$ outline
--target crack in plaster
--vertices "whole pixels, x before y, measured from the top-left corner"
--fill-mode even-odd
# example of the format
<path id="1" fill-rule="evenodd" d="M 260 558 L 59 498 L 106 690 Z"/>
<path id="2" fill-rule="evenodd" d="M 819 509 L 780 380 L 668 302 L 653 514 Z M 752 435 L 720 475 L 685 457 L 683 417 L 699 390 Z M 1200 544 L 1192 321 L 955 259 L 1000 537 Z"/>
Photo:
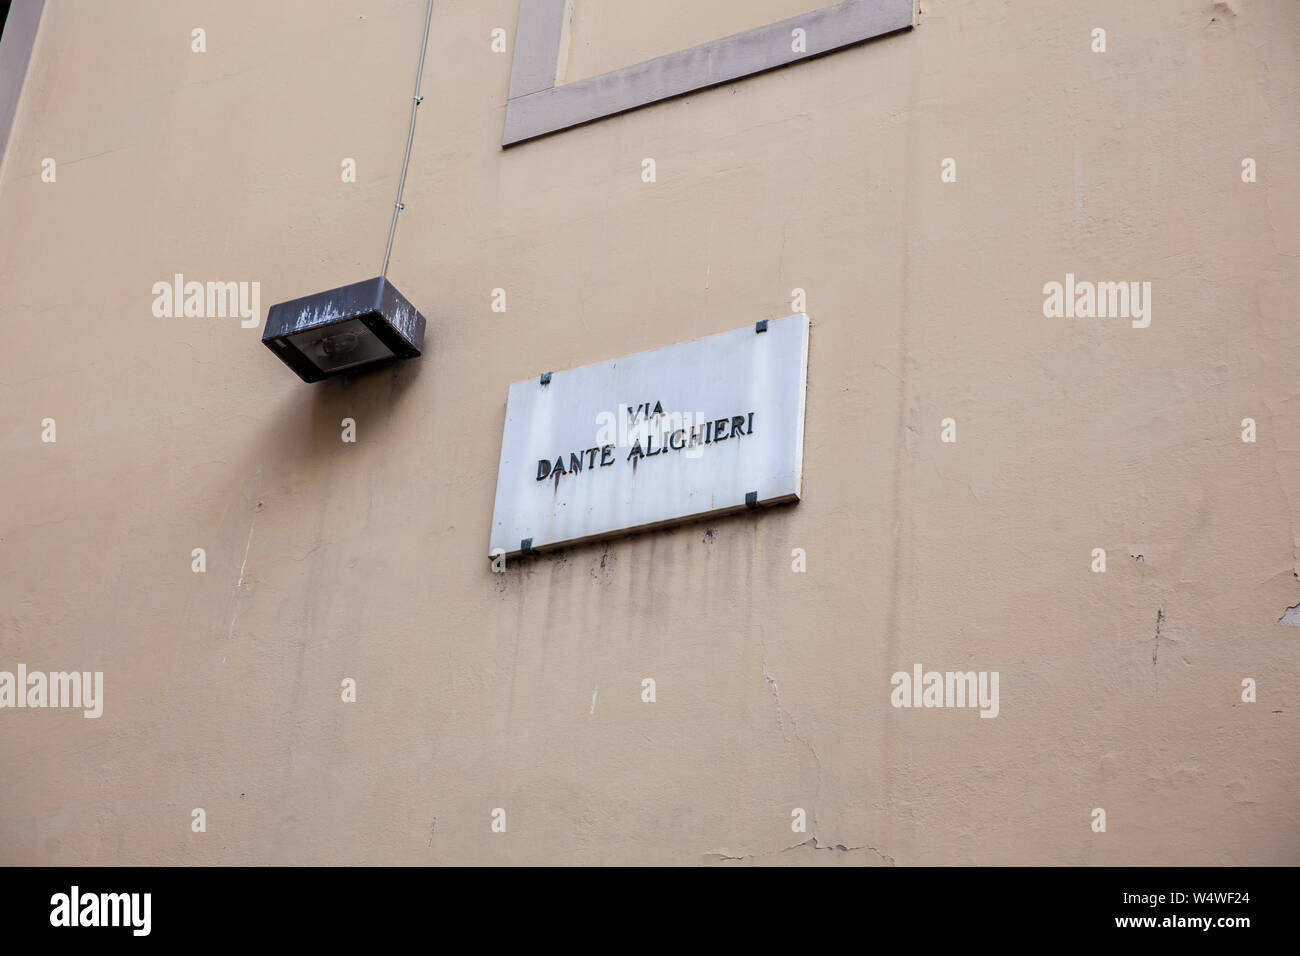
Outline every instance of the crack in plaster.
<path id="1" fill-rule="evenodd" d="M 239 611 L 239 600 L 245 576 L 247 562 L 249 554 L 257 516 L 262 508 L 262 502 L 259 498 L 250 523 L 250 528 L 239 576 L 234 593 L 231 621 L 228 630 L 228 641 L 233 638 L 233 633 Z M 259 465 L 255 478 L 256 484 L 260 495 L 260 485 L 263 467 Z"/>
<path id="2" fill-rule="evenodd" d="M 871 845 L 849 846 L 842 843 L 821 845 L 814 835 L 807 840 L 776 850 L 738 856 L 734 856 L 718 852 L 706 854 L 706 857 L 714 857 L 723 862 L 737 862 L 774 856 L 805 847 L 815 850 L 838 852 L 870 851 L 890 866 L 897 866 L 893 857 L 886 854 Z"/>
<path id="3" fill-rule="evenodd" d="M 852 851 L 859 850 L 870 850 L 891 865 L 895 865 L 893 858 L 882 853 L 870 845 L 852 846 L 837 843 L 821 845 L 817 839 L 817 810 L 820 800 L 823 772 L 822 762 L 812 742 L 800 733 L 794 715 L 790 714 L 791 733 L 795 739 L 806 746 L 813 757 L 817 767 L 817 779 L 812 808 L 812 832 L 807 840 L 779 851 L 770 851 L 767 855 L 771 852 L 780 852 L 811 844 L 813 849 Z M 770 675 L 764 654 L 762 661 L 762 676 L 771 691 L 777 711 L 779 725 L 783 739 L 788 739 L 785 734 L 783 710 L 779 692 L 779 685 L 776 679 Z M 753 853 L 743 857 L 730 857 L 724 854 L 713 854 L 724 860 L 739 860 L 754 857 Z"/>

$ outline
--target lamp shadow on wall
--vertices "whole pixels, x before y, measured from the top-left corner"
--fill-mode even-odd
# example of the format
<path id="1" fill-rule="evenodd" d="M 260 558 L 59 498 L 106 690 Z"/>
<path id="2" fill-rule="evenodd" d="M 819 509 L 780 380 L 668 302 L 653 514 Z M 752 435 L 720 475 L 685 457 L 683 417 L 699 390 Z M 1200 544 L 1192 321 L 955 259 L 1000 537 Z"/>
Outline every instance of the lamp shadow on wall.
<path id="1" fill-rule="evenodd" d="M 263 467 L 269 482 L 279 483 L 294 475 L 294 494 L 310 496 L 329 480 L 331 472 L 353 468 L 344 456 L 351 444 L 361 446 L 390 440 L 390 428 L 408 406 L 425 360 L 418 359 L 394 361 L 306 385 L 289 377 L 291 383 L 279 400 L 271 402 L 261 428 L 245 448 L 251 467 Z M 434 348 L 434 331 L 429 327 L 425 348 Z M 284 377 L 284 369 L 278 366 L 274 375 Z"/>

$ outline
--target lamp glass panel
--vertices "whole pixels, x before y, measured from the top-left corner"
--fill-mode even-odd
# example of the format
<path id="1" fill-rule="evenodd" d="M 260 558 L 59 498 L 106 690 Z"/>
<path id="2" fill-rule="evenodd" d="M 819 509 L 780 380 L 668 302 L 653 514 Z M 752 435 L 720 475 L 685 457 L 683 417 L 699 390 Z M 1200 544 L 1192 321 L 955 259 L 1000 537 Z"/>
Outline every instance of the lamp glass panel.
<path id="1" fill-rule="evenodd" d="M 360 319 L 351 319 L 289 336 L 289 341 L 323 371 L 334 372 L 390 357 L 394 354 Z"/>

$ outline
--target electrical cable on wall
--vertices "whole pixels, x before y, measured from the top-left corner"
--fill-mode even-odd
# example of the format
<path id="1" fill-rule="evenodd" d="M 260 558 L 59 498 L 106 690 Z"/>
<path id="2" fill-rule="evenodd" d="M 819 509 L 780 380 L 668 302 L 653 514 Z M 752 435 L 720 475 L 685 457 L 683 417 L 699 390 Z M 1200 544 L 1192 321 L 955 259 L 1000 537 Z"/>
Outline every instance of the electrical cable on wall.
<path id="1" fill-rule="evenodd" d="M 412 99 L 410 122 L 392 219 L 391 221 L 380 276 L 277 303 L 269 309 L 262 337 L 263 344 L 306 383 L 372 369 L 389 362 L 419 357 L 422 353 L 426 319 L 412 303 L 386 278 L 398 217 L 404 207 L 403 196 L 419 104 L 423 101 L 420 90 L 434 0 L 428 0 Z"/>
<path id="2" fill-rule="evenodd" d="M 380 277 L 386 277 L 398 217 L 403 208 L 402 197 L 412 144 L 418 109 L 422 101 L 420 90 L 422 73 L 425 57 L 432 10 L 433 0 L 428 1 L 415 82 L 410 122 L 393 215 L 387 240 Z"/>

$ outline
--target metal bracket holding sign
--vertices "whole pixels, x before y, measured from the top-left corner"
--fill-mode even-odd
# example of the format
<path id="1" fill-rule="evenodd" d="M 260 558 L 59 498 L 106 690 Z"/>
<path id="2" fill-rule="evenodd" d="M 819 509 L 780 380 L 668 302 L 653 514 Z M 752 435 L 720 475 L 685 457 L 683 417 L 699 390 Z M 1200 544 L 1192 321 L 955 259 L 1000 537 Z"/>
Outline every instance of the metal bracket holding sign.
<path id="1" fill-rule="evenodd" d="M 799 500 L 802 486 L 803 440 L 809 334 L 808 316 L 799 314 L 646 352 L 516 382 L 509 388 L 489 554 L 519 555 L 717 515 Z"/>

